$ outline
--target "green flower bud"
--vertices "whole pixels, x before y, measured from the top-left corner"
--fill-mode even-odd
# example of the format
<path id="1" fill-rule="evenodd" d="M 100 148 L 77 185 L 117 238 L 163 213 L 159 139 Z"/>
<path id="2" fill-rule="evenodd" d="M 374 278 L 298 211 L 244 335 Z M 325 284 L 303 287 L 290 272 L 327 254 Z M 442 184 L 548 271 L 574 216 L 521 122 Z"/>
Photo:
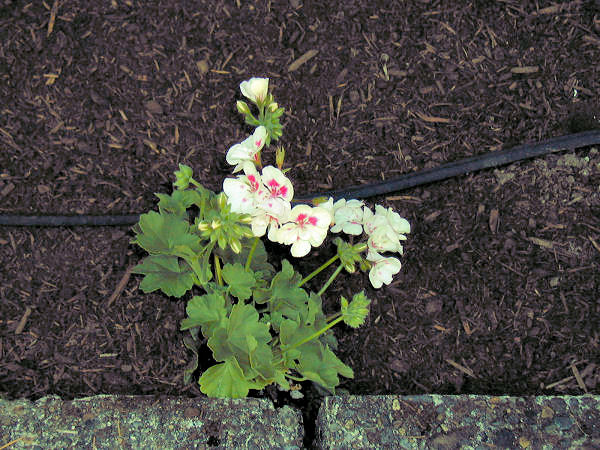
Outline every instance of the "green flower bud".
<path id="1" fill-rule="evenodd" d="M 239 222 L 246 224 L 250 224 L 252 221 L 252 217 L 248 214 L 243 214 L 239 220 Z"/>
<path id="2" fill-rule="evenodd" d="M 224 210 L 226 208 L 227 204 L 227 197 L 225 193 L 223 192 L 221 192 L 217 197 L 217 203 L 220 210 Z"/>
<path id="3" fill-rule="evenodd" d="M 275 102 L 271 103 L 268 106 L 269 111 L 273 113 L 277 110 L 278 106 L 279 105 Z"/>
<path id="4" fill-rule="evenodd" d="M 250 110 L 248 105 L 244 101 L 238 100 L 236 103 L 236 105 L 238 112 L 245 115 L 249 115 L 250 114 Z"/>
<path id="5" fill-rule="evenodd" d="M 240 241 L 236 238 L 231 238 L 229 244 L 231 248 L 234 253 L 239 254 L 242 248 L 242 245 Z"/>
<path id="6" fill-rule="evenodd" d="M 276 163 L 277 167 L 281 170 L 283 166 L 284 162 L 285 155 L 285 151 L 283 147 L 278 147 L 276 151 Z"/>

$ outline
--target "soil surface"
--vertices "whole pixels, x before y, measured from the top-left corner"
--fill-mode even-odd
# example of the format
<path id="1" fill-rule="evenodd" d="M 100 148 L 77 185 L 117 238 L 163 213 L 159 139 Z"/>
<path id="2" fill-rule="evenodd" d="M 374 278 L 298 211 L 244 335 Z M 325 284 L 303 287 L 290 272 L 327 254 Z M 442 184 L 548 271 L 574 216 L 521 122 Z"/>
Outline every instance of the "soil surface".
<path id="1" fill-rule="evenodd" d="M 0 0 L 0 214 L 140 214 L 156 208 L 155 192 L 169 193 L 178 162 L 192 166 L 197 180 L 217 192 L 230 169 L 225 160 L 226 150 L 251 132 L 235 109 L 240 82 L 254 76 L 270 77 L 271 92 L 286 112 L 282 120 L 289 173 L 299 194 L 370 183 L 528 142 L 600 127 L 600 5 L 595 0 L 552 1 L 358 1 L 332 2 L 292 0 L 288 2 L 111 0 L 27 2 Z M 347 297 L 364 288 L 373 301 L 368 323 L 358 330 L 338 327 L 339 357 L 354 369 L 355 377 L 340 386 L 352 394 L 476 393 L 513 395 L 600 392 L 600 151 L 590 147 L 367 200 L 367 204 L 391 206 L 412 223 L 400 273 L 392 285 L 374 291 L 365 274 L 342 275 L 325 297 L 325 312 L 336 310 L 340 294 Z M 129 243 L 133 235 L 128 227 L 0 228 L 0 237 L 0 391 L 11 397 L 37 398 L 52 393 L 68 398 L 102 393 L 200 395 L 197 383 L 183 384 L 183 370 L 192 358 L 178 329 L 185 312 L 185 301 L 139 291 L 141 277 L 127 273 L 145 254 Z M 292 262 L 306 275 L 333 254 L 328 241 L 309 258 Z M 291 258 L 285 249 L 273 248 L 275 256 Z M 308 402 L 319 394 L 305 386 Z M 267 149 L 262 160 L 272 162 L 275 154 Z M 314 280 L 314 288 L 325 281 L 325 274 Z"/>

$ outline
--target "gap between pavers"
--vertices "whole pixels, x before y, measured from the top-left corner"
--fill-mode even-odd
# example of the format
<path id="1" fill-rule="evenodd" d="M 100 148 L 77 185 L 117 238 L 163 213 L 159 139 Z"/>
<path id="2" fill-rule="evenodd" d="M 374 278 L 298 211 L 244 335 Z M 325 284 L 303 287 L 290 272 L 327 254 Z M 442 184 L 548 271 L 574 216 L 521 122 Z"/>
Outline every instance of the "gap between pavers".
<path id="1" fill-rule="evenodd" d="M 413 396 L 337 396 L 324 398 L 317 418 L 315 448 L 371 448 L 418 449 L 561 448 L 600 448 L 600 397 L 591 395 L 575 396 L 501 397 L 470 395 L 454 396 L 438 395 Z M 0 398 L 0 447 L 16 440 L 9 448 L 162 448 L 260 448 L 301 448 L 303 441 L 302 413 L 288 406 L 276 409 L 268 399 L 221 400 L 201 398 L 101 395 L 67 401 L 55 396 L 46 397 L 34 402 L 23 400 L 8 401 Z"/>

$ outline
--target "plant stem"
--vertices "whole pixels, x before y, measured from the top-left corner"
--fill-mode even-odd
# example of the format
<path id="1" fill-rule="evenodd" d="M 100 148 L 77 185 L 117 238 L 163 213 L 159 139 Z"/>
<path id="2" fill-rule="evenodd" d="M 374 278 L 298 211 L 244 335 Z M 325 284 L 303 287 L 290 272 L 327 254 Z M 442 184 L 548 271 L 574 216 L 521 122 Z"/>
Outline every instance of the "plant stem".
<path id="1" fill-rule="evenodd" d="M 322 295 L 329 286 L 343 269 L 343 265 L 341 263 L 340 265 L 330 277 L 317 294 L 318 296 Z"/>
<path id="2" fill-rule="evenodd" d="M 250 250 L 248 256 L 245 266 L 245 271 L 247 272 L 249 271 L 252 259 L 254 253 L 258 243 L 259 237 L 255 237 Z"/>
<path id="3" fill-rule="evenodd" d="M 341 321 L 342 321 L 343 317 L 344 316 L 340 316 L 327 324 L 326 326 L 300 341 L 295 343 L 288 347 L 285 347 L 281 350 L 288 351 L 298 347 L 309 341 L 318 337 Z"/>
<path id="4" fill-rule="evenodd" d="M 223 286 L 222 272 L 221 271 L 220 260 L 217 254 L 213 254 L 214 258 L 215 271 L 216 273 L 218 284 L 221 286 Z"/>
<path id="5" fill-rule="evenodd" d="M 331 258 L 318 268 L 315 270 L 310 274 L 303 279 L 301 281 L 298 285 L 298 287 L 300 287 L 304 284 L 309 281 L 334 262 L 340 257 L 337 254 Z"/>
<path id="6" fill-rule="evenodd" d="M 291 375 L 285 374 L 285 378 L 286 377 L 292 380 L 299 382 L 305 381 L 308 379 L 305 377 L 301 377 L 303 378 L 293 376 Z"/>

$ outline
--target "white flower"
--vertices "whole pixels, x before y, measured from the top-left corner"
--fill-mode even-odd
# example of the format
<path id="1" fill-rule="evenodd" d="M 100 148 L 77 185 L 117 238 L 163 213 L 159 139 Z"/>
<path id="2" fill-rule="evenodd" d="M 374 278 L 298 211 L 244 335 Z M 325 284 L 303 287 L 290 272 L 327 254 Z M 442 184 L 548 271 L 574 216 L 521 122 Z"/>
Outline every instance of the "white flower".
<path id="1" fill-rule="evenodd" d="M 408 239 L 403 233 L 410 233 L 410 224 L 391 209 L 386 209 L 379 205 L 376 205 L 376 212 L 374 215 L 369 208 L 365 207 L 364 210 L 363 223 L 365 232 L 369 235 L 368 243 L 369 249 L 369 253 L 376 252 L 383 252 L 387 251 L 396 252 L 403 255 L 403 248 L 400 241 Z"/>
<path id="2" fill-rule="evenodd" d="M 229 205 L 231 206 L 231 211 L 244 214 L 250 214 L 254 213 L 261 189 L 263 189 L 261 178 L 253 164 L 246 164 L 244 168 L 245 175 L 241 175 L 236 178 L 226 178 L 223 183 L 223 190 L 227 196 Z"/>
<path id="3" fill-rule="evenodd" d="M 287 222 L 289 218 L 291 210 L 291 206 L 290 202 L 294 195 L 293 187 L 289 179 L 284 175 L 282 171 L 272 166 L 266 166 L 262 171 L 261 182 L 253 198 L 256 207 L 252 213 L 252 220 L 251 225 L 253 232 L 256 236 L 262 236 L 269 230 L 268 238 L 273 241 L 277 241 L 275 233 L 281 224 Z"/>
<path id="4" fill-rule="evenodd" d="M 398 235 L 401 240 L 406 240 L 406 236 L 403 235 L 410 233 L 410 225 L 408 221 L 402 217 L 391 208 L 386 209 L 380 205 L 376 205 L 376 215 L 382 216 L 386 218 L 387 222 Z"/>
<path id="5" fill-rule="evenodd" d="M 256 162 L 258 157 L 258 153 L 263 147 L 265 143 L 267 135 L 267 132 L 265 127 L 261 125 L 255 129 L 254 133 L 242 142 L 234 145 L 228 151 L 226 157 L 227 162 L 232 165 L 236 165 L 233 171 L 233 174 L 243 169 L 246 162 Z"/>
<path id="6" fill-rule="evenodd" d="M 281 170 L 272 166 L 267 166 L 263 168 L 262 175 L 262 181 L 268 192 L 268 198 L 280 198 L 289 202 L 292 200 L 294 192 L 292 184 L 289 179 L 285 176 Z"/>
<path id="7" fill-rule="evenodd" d="M 355 199 L 350 200 L 340 199 L 333 206 L 334 221 L 335 225 L 331 229 L 332 232 L 337 233 L 341 231 L 347 234 L 354 235 L 360 235 L 363 231 L 362 225 L 364 212 L 362 208 L 364 204 L 363 202 Z"/>
<path id="8" fill-rule="evenodd" d="M 322 197 L 313 202 L 314 206 L 318 206 L 322 208 L 327 210 L 330 214 L 333 223 L 334 209 L 334 201 L 333 197 L 330 197 L 326 200 Z"/>
<path id="9" fill-rule="evenodd" d="M 371 252 L 366 259 L 372 262 L 372 266 L 369 272 L 369 278 L 374 288 L 379 288 L 384 284 L 389 285 L 392 280 L 392 276 L 399 272 L 401 268 L 401 263 L 397 258 L 389 257 L 384 257 L 375 252 Z"/>
<path id="10" fill-rule="evenodd" d="M 311 246 L 315 247 L 321 245 L 325 238 L 331 221 L 331 215 L 326 209 L 319 207 L 311 207 L 307 205 L 297 205 L 291 211 L 290 218 L 290 222 L 283 225 L 279 228 L 275 234 L 278 242 L 287 245 L 291 245 L 291 254 L 296 257 L 302 257 L 309 253 Z"/>
<path id="11" fill-rule="evenodd" d="M 267 95 L 268 91 L 268 86 L 269 78 L 258 78 L 254 77 L 249 80 L 241 82 L 240 85 L 240 89 L 243 95 L 255 103 L 262 103 L 265 99 Z"/>

